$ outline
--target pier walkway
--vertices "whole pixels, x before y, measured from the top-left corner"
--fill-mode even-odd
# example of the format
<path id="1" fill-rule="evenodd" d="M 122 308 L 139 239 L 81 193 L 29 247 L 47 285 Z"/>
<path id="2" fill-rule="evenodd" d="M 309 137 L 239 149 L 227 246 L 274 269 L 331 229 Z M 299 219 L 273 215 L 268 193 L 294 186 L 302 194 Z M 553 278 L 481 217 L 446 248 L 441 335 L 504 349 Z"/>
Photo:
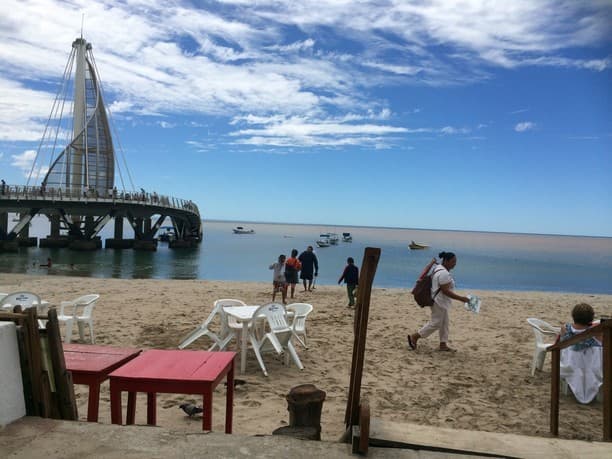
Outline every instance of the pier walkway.
<path id="1" fill-rule="evenodd" d="M 18 186 L 3 184 L 0 190 L 0 250 L 12 250 L 20 245 L 25 246 L 36 245 L 35 238 L 30 238 L 28 231 L 32 218 L 37 215 L 46 215 L 50 222 L 49 238 L 41 239 L 41 247 L 71 247 L 75 249 L 88 250 L 102 248 L 98 234 L 107 223 L 114 218 L 115 224 L 114 238 L 106 241 L 106 248 L 139 248 L 145 250 L 154 250 L 156 245 L 156 233 L 167 218 L 171 219 L 175 234 L 169 243 L 171 247 L 191 247 L 202 241 L 202 222 L 198 207 L 191 201 L 143 191 L 139 192 L 109 189 L 104 194 L 95 189 L 67 189 L 39 186 Z M 123 219 L 127 220 L 134 231 L 134 239 L 123 239 Z M 9 222 L 9 212 L 17 215 L 14 222 Z"/>

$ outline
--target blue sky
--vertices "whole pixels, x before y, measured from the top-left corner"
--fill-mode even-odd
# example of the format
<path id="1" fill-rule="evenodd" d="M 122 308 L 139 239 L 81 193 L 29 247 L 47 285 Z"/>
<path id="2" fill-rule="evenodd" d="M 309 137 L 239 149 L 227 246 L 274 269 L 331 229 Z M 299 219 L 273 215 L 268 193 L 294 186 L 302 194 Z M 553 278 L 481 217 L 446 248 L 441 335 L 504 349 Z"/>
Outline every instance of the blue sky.
<path id="1" fill-rule="evenodd" d="M 286 0 L 164 1 L 144 0 L 98 1 L 5 0 L 0 3 L 0 175 L 10 184 L 25 184 L 74 39 L 79 36 L 84 15 L 83 36 L 92 44 L 105 95 L 135 187 L 196 201 L 204 219 L 305 223 L 612 236 L 612 1 L 402 1 Z"/>

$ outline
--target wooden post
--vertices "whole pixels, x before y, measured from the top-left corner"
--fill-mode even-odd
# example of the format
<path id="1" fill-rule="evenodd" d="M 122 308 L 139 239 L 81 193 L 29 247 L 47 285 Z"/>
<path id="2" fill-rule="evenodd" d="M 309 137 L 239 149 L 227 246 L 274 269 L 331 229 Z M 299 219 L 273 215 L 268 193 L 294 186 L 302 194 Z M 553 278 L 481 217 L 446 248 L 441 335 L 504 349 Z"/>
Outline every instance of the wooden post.
<path id="1" fill-rule="evenodd" d="M 608 327 L 603 329 L 603 414 L 603 441 L 612 441 L 612 328 Z"/>
<path id="2" fill-rule="evenodd" d="M 553 436 L 558 436 L 559 400 L 560 370 L 560 349 L 556 349 L 552 351 L 551 359 L 552 363 L 551 370 L 551 394 L 550 417 L 550 431 Z"/>
<path id="3" fill-rule="evenodd" d="M 304 384 L 292 388 L 286 397 L 288 404 L 288 410 L 290 414 L 289 426 L 285 426 L 277 429 L 273 432 L 273 435 L 285 435 L 303 439 L 316 440 L 320 442 L 322 406 L 327 394 L 312 384 Z"/>
<path id="4" fill-rule="evenodd" d="M 356 310 L 355 315 L 355 331 L 349 391 L 345 419 L 346 430 L 342 440 L 349 443 L 352 434 L 352 426 L 359 424 L 360 408 L 360 393 L 363 370 L 370 302 L 371 292 L 372 286 L 381 252 L 380 248 L 373 248 L 369 247 L 365 249 L 360 275 Z"/>

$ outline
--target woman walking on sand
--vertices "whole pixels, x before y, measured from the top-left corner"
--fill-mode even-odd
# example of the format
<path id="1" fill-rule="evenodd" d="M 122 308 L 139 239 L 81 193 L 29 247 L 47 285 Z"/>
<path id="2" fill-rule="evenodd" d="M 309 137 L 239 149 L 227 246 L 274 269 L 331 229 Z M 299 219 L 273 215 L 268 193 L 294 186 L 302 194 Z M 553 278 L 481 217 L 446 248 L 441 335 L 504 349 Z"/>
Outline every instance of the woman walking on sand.
<path id="1" fill-rule="evenodd" d="M 440 340 L 439 351 L 455 351 L 448 346 L 450 319 L 449 313 L 453 299 L 465 303 L 469 302 L 469 298 L 459 295 L 453 291 L 455 284 L 450 272 L 455 267 L 457 262 L 457 258 L 453 252 L 442 252 L 438 255 L 441 260 L 441 264 L 435 264 L 432 269 L 432 284 L 431 293 L 434 303 L 431 307 L 431 320 L 417 332 L 407 336 L 408 344 L 412 350 L 416 350 L 418 339 L 427 337 L 438 330 Z"/>

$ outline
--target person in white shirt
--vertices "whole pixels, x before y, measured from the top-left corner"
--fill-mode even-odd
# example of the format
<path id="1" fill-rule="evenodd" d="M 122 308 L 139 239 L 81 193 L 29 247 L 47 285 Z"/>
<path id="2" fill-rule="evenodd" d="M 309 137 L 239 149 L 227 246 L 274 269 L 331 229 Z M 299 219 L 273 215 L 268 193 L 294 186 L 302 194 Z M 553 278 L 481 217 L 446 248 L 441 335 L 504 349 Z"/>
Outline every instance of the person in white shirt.
<path id="1" fill-rule="evenodd" d="M 278 262 L 274 263 L 269 266 L 269 269 L 273 270 L 273 289 L 272 300 L 274 303 L 277 292 L 281 292 L 283 304 L 287 304 L 286 300 L 287 290 L 287 286 L 285 274 L 285 266 L 286 256 L 282 253 L 278 258 Z"/>
<path id="2" fill-rule="evenodd" d="M 450 323 L 450 318 L 449 313 L 453 299 L 465 303 L 469 302 L 469 298 L 460 295 L 454 292 L 455 283 L 449 271 L 455 267 L 457 262 L 457 258 L 453 252 L 442 252 L 438 255 L 442 262 L 433 266 L 432 286 L 431 293 L 434 303 L 431 307 L 431 320 L 417 332 L 407 336 L 408 344 L 412 350 L 416 350 L 419 338 L 426 338 L 437 330 L 439 333 L 440 342 L 439 351 L 455 351 L 448 346 Z"/>

